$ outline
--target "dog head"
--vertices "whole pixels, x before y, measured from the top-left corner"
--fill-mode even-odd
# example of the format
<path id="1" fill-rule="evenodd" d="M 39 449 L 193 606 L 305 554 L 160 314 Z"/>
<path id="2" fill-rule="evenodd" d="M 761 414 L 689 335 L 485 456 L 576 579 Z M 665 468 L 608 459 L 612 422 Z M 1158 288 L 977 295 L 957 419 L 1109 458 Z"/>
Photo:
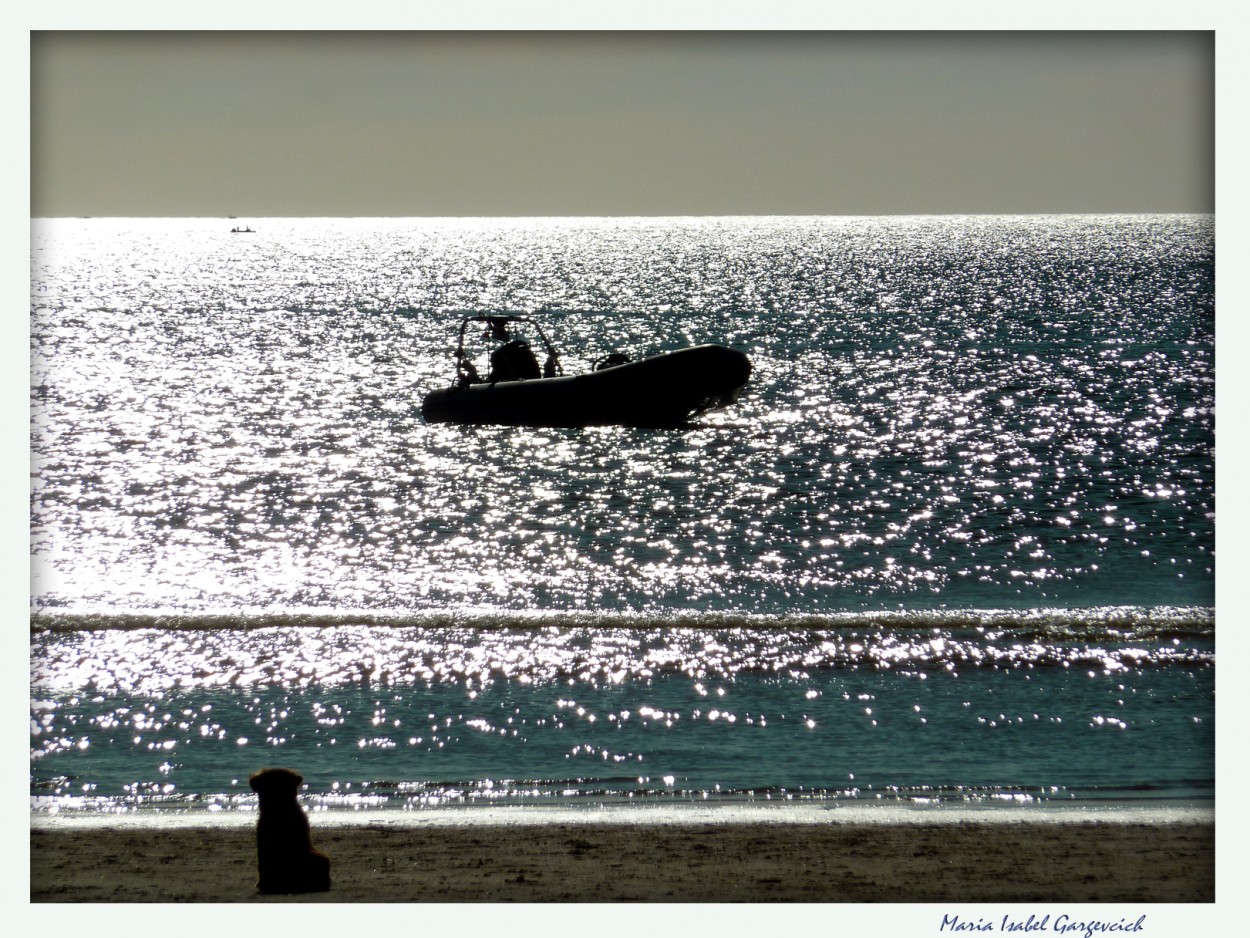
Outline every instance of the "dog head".
<path id="1" fill-rule="evenodd" d="M 303 781 L 303 777 L 298 773 L 292 770 L 284 768 L 265 768 L 251 775 L 249 779 L 250 787 L 264 799 L 266 796 L 289 797 L 294 797 Z"/>

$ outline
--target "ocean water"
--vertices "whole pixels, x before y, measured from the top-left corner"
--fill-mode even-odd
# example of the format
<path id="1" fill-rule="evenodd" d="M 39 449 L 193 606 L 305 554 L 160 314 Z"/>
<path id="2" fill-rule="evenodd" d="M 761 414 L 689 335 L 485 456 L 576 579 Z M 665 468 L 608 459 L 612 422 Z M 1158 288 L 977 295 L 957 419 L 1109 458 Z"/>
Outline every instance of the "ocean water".
<path id="1" fill-rule="evenodd" d="M 32 222 L 31 811 L 95 813 L 251 810 L 248 773 L 287 764 L 305 775 L 309 804 L 328 811 L 440 810 L 478 804 L 865 803 L 1032 805 L 1214 800 L 1214 219 L 1207 215 L 818 218 L 524 219 L 248 219 L 249 235 L 222 219 L 57 219 Z M 746 351 L 755 370 L 739 402 L 678 430 L 471 428 L 423 423 L 420 398 L 452 381 L 455 337 L 463 314 L 521 311 L 539 320 L 573 374 L 612 350 L 641 356 L 711 341 Z"/>

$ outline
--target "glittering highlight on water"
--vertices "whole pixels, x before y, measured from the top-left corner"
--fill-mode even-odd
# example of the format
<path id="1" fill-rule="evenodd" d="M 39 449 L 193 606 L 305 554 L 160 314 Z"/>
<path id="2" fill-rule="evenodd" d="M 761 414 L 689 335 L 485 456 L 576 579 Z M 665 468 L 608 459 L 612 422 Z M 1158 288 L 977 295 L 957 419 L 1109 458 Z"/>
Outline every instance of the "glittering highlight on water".
<path id="1" fill-rule="evenodd" d="M 515 802 L 785 800 L 1030 803 L 1115 797 L 1204 800 L 1213 795 L 1214 235 L 1209 215 L 916 218 L 334 220 L 254 219 L 255 235 L 232 239 L 219 220 L 38 220 L 32 227 L 32 462 L 31 795 L 36 810 L 249 809 L 248 772 L 266 763 L 298 764 L 315 807 L 338 810 Z M 470 429 L 420 422 L 420 397 L 450 380 L 453 333 L 461 313 L 506 310 L 539 316 L 573 372 L 617 348 L 639 356 L 707 341 L 743 349 L 755 368 L 740 403 L 679 431 Z"/>

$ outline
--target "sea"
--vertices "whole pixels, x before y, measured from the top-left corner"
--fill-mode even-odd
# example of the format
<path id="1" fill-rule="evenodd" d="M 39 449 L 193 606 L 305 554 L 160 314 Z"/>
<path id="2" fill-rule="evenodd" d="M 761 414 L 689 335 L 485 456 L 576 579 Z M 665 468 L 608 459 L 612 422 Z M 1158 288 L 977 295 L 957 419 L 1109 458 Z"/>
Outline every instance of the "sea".
<path id="1" fill-rule="evenodd" d="M 269 765 L 301 772 L 306 806 L 328 817 L 535 808 L 791 805 L 812 809 L 894 805 L 922 809 L 1215 805 L 1214 447 L 1214 216 L 1207 215 L 890 216 L 886 217 L 37 219 L 31 221 L 30 806 L 32 816 L 246 816 L 256 809 L 248 775 Z M 452 384 L 457 333 L 465 315 L 528 315 L 559 349 L 565 373 L 581 373 L 612 351 L 637 358 L 708 342 L 745 351 L 754 370 L 738 401 L 676 429 L 468 427 L 422 421 L 422 396 Z"/>

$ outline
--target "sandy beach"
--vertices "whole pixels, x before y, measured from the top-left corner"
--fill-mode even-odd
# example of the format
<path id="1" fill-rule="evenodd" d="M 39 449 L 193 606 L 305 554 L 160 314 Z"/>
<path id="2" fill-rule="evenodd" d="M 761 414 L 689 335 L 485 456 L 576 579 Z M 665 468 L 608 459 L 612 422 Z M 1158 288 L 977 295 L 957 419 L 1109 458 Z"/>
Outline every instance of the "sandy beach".
<path id="1" fill-rule="evenodd" d="M 505 823 L 431 824 L 420 818 L 371 818 L 324 825 L 314 818 L 314 844 L 332 858 L 333 889 L 329 893 L 287 897 L 256 894 L 254 831 L 245 818 L 211 819 L 158 826 L 37 818 L 31 819 L 31 902 L 700 902 L 1023 902 L 1027 901 L 1191 903 L 1215 900 L 1215 828 L 1209 814 L 1162 820 L 1072 813 L 1068 818 L 1021 819 L 993 813 L 920 815 L 920 820 L 884 823 L 830 812 L 827 820 L 716 819 L 714 812 L 654 824 L 635 820 L 513 819 Z"/>

